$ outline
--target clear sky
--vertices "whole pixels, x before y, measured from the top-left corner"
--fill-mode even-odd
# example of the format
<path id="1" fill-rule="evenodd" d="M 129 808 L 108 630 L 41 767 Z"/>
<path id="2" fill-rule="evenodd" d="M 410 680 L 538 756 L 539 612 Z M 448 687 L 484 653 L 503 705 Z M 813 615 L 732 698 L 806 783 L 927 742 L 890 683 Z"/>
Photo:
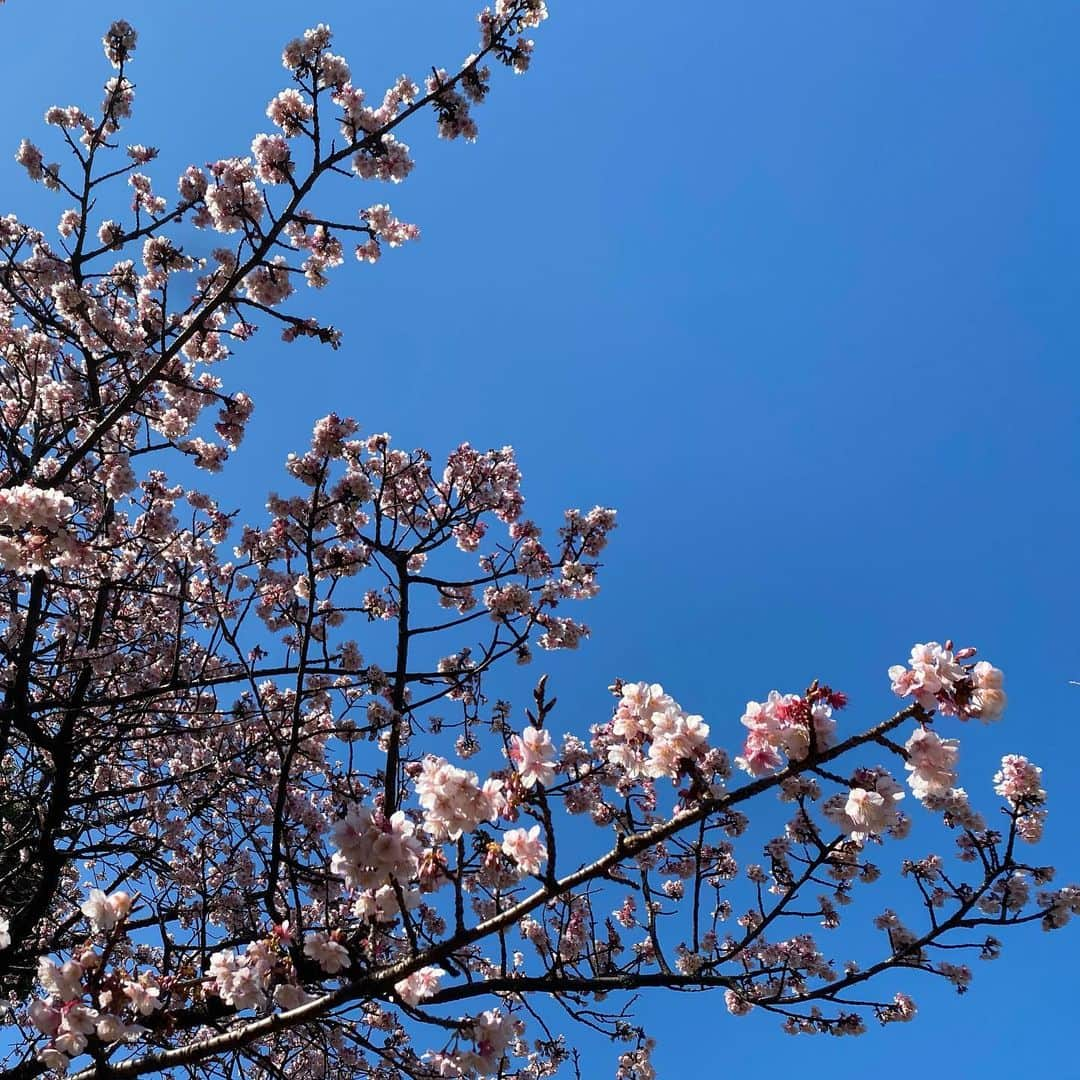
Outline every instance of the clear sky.
<path id="1" fill-rule="evenodd" d="M 553 524 L 562 507 L 606 503 L 621 509 L 601 594 L 586 613 L 595 637 L 580 653 L 550 662 L 564 729 L 581 731 L 608 711 L 613 676 L 661 681 L 687 708 L 704 714 L 717 740 L 735 747 L 744 701 L 823 677 L 853 696 L 845 724 L 870 724 L 894 709 L 885 673 L 915 642 L 951 636 L 1004 668 L 1012 707 L 1000 726 L 963 732 L 962 782 L 989 809 L 991 776 L 1002 752 L 1024 751 L 1043 767 L 1052 812 L 1041 859 L 1080 879 L 1080 768 L 1074 734 L 1080 713 L 1077 559 L 1080 372 L 1076 362 L 1080 163 L 1076 119 L 1080 7 L 1069 0 L 866 0 L 825 3 L 684 0 L 678 4 L 550 0 L 553 18 L 538 32 L 534 70 L 525 78 L 498 77 L 474 146 L 436 144 L 428 121 L 405 136 L 419 158 L 415 175 L 397 190 L 354 191 L 355 206 L 384 200 L 423 229 L 422 243 L 338 273 L 323 307 L 347 335 L 341 352 L 278 344 L 272 330 L 250 344 L 223 375 L 257 400 L 250 436 L 217 487 L 225 501 L 256 517 L 287 450 L 303 446 L 313 418 L 334 409 L 438 455 L 460 441 L 518 447 L 532 514 Z M 280 44 L 317 20 L 330 22 L 359 82 L 379 92 L 395 74 L 457 64 L 475 44 L 471 5 L 461 0 L 216 4 L 9 0 L 0 14 L 7 92 L 0 120 L 0 149 L 42 134 L 47 104 L 96 104 L 105 68 L 98 41 L 110 18 L 127 17 L 140 29 L 137 116 L 127 138 L 162 146 L 161 189 L 182 165 L 245 152 L 281 79 Z M 889 1079 L 927 1068 L 955 1077 L 1080 1076 L 1071 1029 L 1080 933 L 1027 930 L 1008 935 L 1003 959 L 977 968 L 965 1000 L 926 979 L 909 985 L 922 1008 L 915 1026 L 873 1030 L 861 1040 L 788 1039 L 770 1018 L 731 1019 L 716 995 L 644 998 L 642 1006 L 659 1038 L 658 1075 L 745 1075 L 762 1068 L 817 1077 L 846 1067 Z M 0 206 L 51 230 L 62 204 L 29 186 L 8 156 L 0 171 Z M 593 1075 L 611 1075 L 601 1053 Z"/>

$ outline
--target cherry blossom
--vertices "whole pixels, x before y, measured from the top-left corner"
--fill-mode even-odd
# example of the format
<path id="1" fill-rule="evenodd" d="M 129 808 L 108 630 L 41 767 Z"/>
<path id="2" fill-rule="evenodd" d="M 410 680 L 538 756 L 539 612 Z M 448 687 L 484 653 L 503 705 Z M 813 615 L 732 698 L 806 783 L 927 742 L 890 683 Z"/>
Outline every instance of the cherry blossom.
<path id="1" fill-rule="evenodd" d="M 908 757 L 904 768 L 910 772 L 909 783 L 916 798 L 921 799 L 928 795 L 939 795 L 951 789 L 957 778 L 954 767 L 958 756 L 959 741 L 952 739 L 943 739 L 931 729 L 921 727 L 916 729 L 905 745 Z"/>
<path id="2" fill-rule="evenodd" d="M 974 665 L 971 676 L 974 687 L 969 708 L 971 714 L 987 722 L 999 719 L 1003 713 L 1007 702 L 1007 697 L 1002 687 L 1004 677 L 1000 669 L 994 667 L 986 661 L 980 661 Z"/>
<path id="3" fill-rule="evenodd" d="M 153 975 L 143 974 L 138 981 L 125 981 L 123 985 L 123 994 L 130 1002 L 135 1011 L 142 1016 L 146 1016 L 163 1007 L 163 1003 L 160 998 L 161 988 L 154 982 Z"/>
<path id="4" fill-rule="evenodd" d="M 87 900 L 80 909 L 89 920 L 95 930 L 104 931 L 113 929 L 119 920 L 123 919 L 130 912 L 132 904 L 131 896 L 121 890 L 108 897 L 101 889 L 92 889 Z"/>
<path id="5" fill-rule="evenodd" d="M 977 717 L 987 722 L 999 719 L 1003 714 L 1007 699 L 1002 687 L 1004 673 L 984 660 L 966 667 L 962 662 L 975 654 L 971 647 L 954 652 L 951 642 L 931 642 L 913 646 L 908 668 L 897 664 L 888 669 L 894 693 L 902 697 L 911 696 L 928 712 L 939 708 L 945 715 L 955 715 L 962 719 Z"/>
<path id="6" fill-rule="evenodd" d="M 548 731 L 530 727 L 525 729 L 521 735 L 514 735 L 511 740 L 509 754 L 518 772 L 522 785 L 527 788 L 540 784 L 546 786 L 553 782 L 555 775 L 554 765 L 555 749 Z"/>
<path id="7" fill-rule="evenodd" d="M 535 825 L 527 830 L 523 828 L 508 830 L 504 833 L 502 844 L 502 852 L 513 861 L 522 874 L 539 874 L 541 865 L 547 859 L 547 848 L 540 839 L 540 825 Z"/>
<path id="8" fill-rule="evenodd" d="M 266 956 L 250 950 L 239 956 L 235 950 L 227 949 L 218 951 L 211 955 L 208 969 L 211 989 L 227 1004 L 241 1010 L 261 1007 L 265 1001 L 265 993 L 269 967 Z"/>
<path id="9" fill-rule="evenodd" d="M 1046 794 L 1041 787 L 1041 779 L 1042 769 L 1038 768 L 1021 755 L 1007 755 L 1002 759 L 1000 771 L 994 775 L 995 792 L 1016 806 L 1025 802 L 1040 803 L 1045 800 Z"/>
<path id="10" fill-rule="evenodd" d="M 801 759 L 807 755 L 812 745 L 819 749 L 827 749 L 834 739 L 835 725 L 833 710 L 845 707 L 846 699 L 826 687 L 814 687 L 811 695 L 782 694 L 772 690 L 764 703 L 749 701 L 741 722 L 749 729 L 743 753 L 736 761 L 737 766 L 754 775 L 761 775 L 781 766 L 786 758 Z"/>
<path id="11" fill-rule="evenodd" d="M 351 962 L 347 949 L 324 933 L 316 933 L 308 936 L 304 943 L 304 954 L 310 957 L 327 973 L 334 974 L 348 967 Z"/>
<path id="12" fill-rule="evenodd" d="M 477 775 L 452 765 L 444 759 L 429 755 L 423 760 L 415 785 L 418 801 L 425 811 L 425 829 L 432 838 L 456 840 L 465 832 L 473 831 L 483 821 L 496 822 L 505 805 L 501 781 L 491 779 L 480 785 Z"/>
<path id="13" fill-rule="evenodd" d="M 962 991 L 973 978 L 968 956 L 992 956 L 1027 923 L 1058 930 L 1080 912 L 1080 889 L 1024 856 L 1050 824 L 1041 769 L 1009 753 L 995 776 L 958 787 L 959 721 L 1004 717 L 1003 671 L 948 641 L 919 644 L 888 675 L 901 704 L 867 701 L 849 722 L 847 695 L 819 679 L 792 693 L 755 687 L 741 719 L 714 699 L 685 707 L 657 681 L 615 678 L 610 709 L 558 706 L 541 671 L 523 702 L 519 681 L 552 650 L 584 648 L 590 633 L 578 610 L 598 594 L 616 511 L 572 508 L 551 524 L 534 517 L 512 447 L 406 447 L 338 412 L 321 417 L 290 454 L 259 515 L 246 522 L 191 476 L 227 469 L 257 411 L 232 356 L 270 326 L 294 349 L 353 349 L 357 327 L 326 324 L 312 295 L 419 238 L 420 228 L 358 184 L 407 181 L 415 165 L 407 133 L 424 116 L 441 138 L 471 141 L 501 71 L 525 72 L 547 9 L 542 0 L 497 0 L 479 15 L 479 38 L 463 63 L 366 91 L 324 23 L 287 41 L 270 102 L 241 139 L 167 176 L 156 147 L 125 139 L 136 102 L 136 31 L 116 21 L 102 39 L 109 69 L 101 108 L 48 107 L 49 145 L 21 141 L 12 167 L 60 196 L 53 216 L 40 227 L 0 216 L 0 424 L 0 574 L 3 578 L 0 744 L 0 983 L 15 1020 L 3 1070 L 27 1080 L 51 1070 L 89 1080 L 157 1074 L 330 1076 L 554 1076 L 576 1067 L 564 1019 L 575 1014 L 619 1044 L 612 1057 L 622 1080 L 653 1078 L 654 1040 L 628 1008 L 641 989 L 718 990 L 730 1015 L 771 1014 L 786 1032 L 858 1035 L 870 1022 L 910 1022 L 918 1010 L 893 978 L 937 978 Z M 856 896 L 881 884 L 912 901 L 876 917 L 881 955 L 860 967 L 842 935 L 865 924 Z M 901 763 L 914 798 L 902 812 Z"/>
<path id="14" fill-rule="evenodd" d="M 873 777 L 873 787 L 859 787 L 851 789 L 843 810 L 851 823 L 848 827 L 851 838 L 855 840 L 865 840 L 870 836 L 880 834 L 895 823 L 895 803 L 904 797 L 904 793 L 890 776 Z"/>
<path id="15" fill-rule="evenodd" d="M 407 881 L 415 873 L 423 848 L 414 835 L 416 826 L 400 810 L 388 819 L 363 806 L 355 805 L 348 809 L 346 816 L 333 824 L 332 834 L 338 847 L 332 861 L 332 871 L 343 875 L 350 886 L 364 888 L 381 886 L 390 876 Z"/>
<path id="16" fill-rule="evenodd" d="M 394 988 L 401 1000 L 410 1005 L 414 1005 L 433 996 L 439 988 L 440 980 L 447 974 L 443 969 L 436 966 L 427 966 L 415 972 L 407 978 L 396 983 Z"/>
<path id="17" fill-rule="evenodd" d="M 84 991 L 82 983 L 84 968 L 74 960 L 70 960 L 59 966 L 49 958 L 44 957 L 38 962 L 37 978 L 46 991 L 65 1003 L 82 998 Z"/>

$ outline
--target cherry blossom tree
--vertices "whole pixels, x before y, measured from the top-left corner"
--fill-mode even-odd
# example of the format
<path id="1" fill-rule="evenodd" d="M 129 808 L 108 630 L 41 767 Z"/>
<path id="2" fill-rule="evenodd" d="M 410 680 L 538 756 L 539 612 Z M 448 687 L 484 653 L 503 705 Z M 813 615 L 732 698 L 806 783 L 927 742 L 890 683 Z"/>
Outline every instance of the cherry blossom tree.
<path id="1" fill-rule="evenodd" d="M 0 713 L 0 981 L 5 993 L 5 1080 L 68 1072 L 85 1080 L 153 1075 L 379 1078 L 580 1075 L 575 1024 L 610 1035 L 621 1080 L 652 1078 L 651 1038 L 631 1009 L 636 990 L 718 991 L 728 1013 L 771 1012 L 788 1032 L 859 1034 L 868 1024 L 912 1021 L 917 976 L 968 986 L 971 958 L 994 959 L 1005 930 L 1029 923 L 1056 930 L 1080 909 L 1080 888 L 1050 886 L 1055 873 L 1028 854 L 1043 830 L 1045 796 L 1036 764 L 1011 753 L 971 800 L 959 783 L 959 733 L 967 721 L 997 721 L 1006 705 L 1002 671 L 952 642 L 919 644 L 887 674 L 900 709 L 848 724 L 846 695 L 823 682 L 749 703 L 739 723 L 690 713 L 657 683 L 614 678 L 612 713 L 572 722 L 540 677 L 529 701 L 507 702 L 492 693 L 492 669 L 542 650 L 575 649 L 588 632 L 575 606 L 594 595 L 614 510 L 570 510 L 554 532 L 527 518 L 514 451 L 458 446 L 443 464 L 334 414 L 316 421 L 309 446 L 288 456 L 284 492 L 270 494 L 265 521 L 244 525 L 206 494 L 167 475 L 220 470 L 243 437 L 254 399 L 227 384 L 228 357 L 260 328 L 275 327 L 298 348 L 342 344 L 342 332 L 305 311 L 304 288 L 322 289 L 351 253 L 367 264 L 419 234 L 381 201 L 344 214 L 332 181 L 401 183 L 413 167 L 403 128 L 432 111 L 441 137 L 472 140 L 494 68 L 527 71 L 544 0 L 500 0 L 480 14 L 477 51 L 453 72 L 435 67 L 419 85 L 405 76 L 370 103 L 321 24 L 284 47 L 287 86 L 271 100 L 247 153 L 186 169 L 173 186 L 152 175 L 156 149 L 121 139 L 133 106 L 134 28 L 117 21 L 103 37 L 110 71 L 100 109 L 50 107 L 51 151 L 24 139 L 16 161 L 59 199 L 58 242 L 12 216 L 0 218 L 0 561 L 3 579 L 3 704 Z M 843 943 L 844 909 L 882 882 L 877 956 L 858 960 Z M 908 810 L 938 827 L 942 855 L 910 850 Z"/>

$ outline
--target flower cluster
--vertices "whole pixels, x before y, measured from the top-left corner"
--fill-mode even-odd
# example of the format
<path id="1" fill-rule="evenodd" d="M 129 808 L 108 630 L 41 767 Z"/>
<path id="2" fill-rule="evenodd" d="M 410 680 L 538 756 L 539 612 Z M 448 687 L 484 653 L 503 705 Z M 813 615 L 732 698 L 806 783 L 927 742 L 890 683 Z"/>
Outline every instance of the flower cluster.
<path id="1" fill-rule="evenodd" d="M 1031 763 L 1026 757 L 1019 755 L 1007 755 L 1002 758 L 1000 771 L 994 775 L 995 792 L 1007 800 L 1016 812 L 1016 828 L 1020 837 L 1031 844 L 1041 839 L 1047 811 L 1041 809 L 1046 799 L 1046 792 L 1041 786 L 1042 769 Z"/>
<path id="2" fill-rule="evenodd" d="M 41 488 L 28 484 L 19 484 L 0 490 L 0 565 L 18 573 L 30 573 L 50 566 L 77 565 L 87 559 L 88 551 L 71 529 L 71 520 L 75 507 L 74 500 L 56 488 Z"/>
<path id="3" fill-rule="evenodd" d="M 1026 757 L 1019 755 L 1007 755 L 1002 759 L 1000 771 L 994 775 L 995 792 L 1007 800 L 1015 807 L 1040 804 L 1045 801 L 1046 793 L 1041 786 L 1042 769 L 1032 764 Z"/>
<path id="4" fill-rule="evenodd" d="M 507 830 L 503 835 L 502 852 L 511 859 L 521 874 L 535 875 L 540 873 L 541 864 L 547 859 L 547 847 L 540 838 L 540 825 L 535 825 L 527 830 L 522 828 Z"/>
<path id="5" fill-rule="evenodd" d="M 437 840 L 457 840 L 464 832 L 470 832 L 484 821 L 495 822 L 506 805 L 502 782 L 496 779 L 488 779 L 481 785 L 476 774 L 454 766 L 442 758 L 430 754 L 423 761 L 415 781 L 415 788 L 419 802 L 424 811 L 424 827 L 428 835 Z"/>
<path id="6" fill-rule="evenodd" d="M 485 1011 L 461 1024 L 461 1035 L 474 1044 L 473 1050 L 459 1050 L 453 1053 L 432 1055 L 431 1063 L 436 1075 L 450 1077 L 463 1076 L 472 1077 L 497 1075 L 500 1071 L 500 1064 L 514 1040 L 518 1038 L 524 1029 L 522 1022 L 510 1017 L 497 1008 Z"/>
<path id="7" fill-rule="evenodd" d="M 669 778 L 676 782 L 681 775 L 699 772 L 712 776 L 716 764 L 708 744 L 709 727 L 700 716 L 686 713 L 660 684 L 616 683 L 619 700 L 611 723 L 593 728 L 593 749 L 610 764 L 628 777 Z"/>
<path id="8" fill-rule="evenodd" d="M 947 715 L 955 715 L 961 719 L 978 718 L 987 722 L 999 719 L 1003 713 L 1007 702 L 1001 671 L 985 661 L 966 666 L 962 662 L 975 654 L 975 649 L 967 648 L 954 652 L 951 641 L 942 645 L 936 642 L 914 645 L 908 666 L 894 665 L 888 671 L 894 693 L 902 697 L 911 697 L 927 712 L 938 710 Z"/>
<path id="9" fill-rule="evenodd" d="M 325 973 L 335 974 L 349 967 L 351 962 L 348 951 L 335 936 L 322 932 L 316 932 L 306 936 L 304 944 L 304 954 L 314 960 Z"/>
<path id="10" fill-rule="evenodd" d="M 230 158 L 217 161 L 208 166 L 213 182 L 208 185 L 204 196 L 210 224 L 219 232 L 232 233 L 249 226 L 257 225 L 262 218 L 264 207 L 261 194 L 254 181 L 255 171 L 250 158 Z"/>
<path id="11" fill-rule="evenodd" d="M 354 803 L 347 810 L 344 817 L 334 822 L 331 832 L 336 849 L 331 862 L 331 872 L 344 878 L 350 888 L 362 889 L 377 888 L 386 884 L 391 878 L 401 882 L 408 882 L 416 873 L 423 847 L 415 835 L 415 826 L 402 811 L 397 811 L 388 818 L 366 807 Z"/>
<path id="12" fill-rule="evenodd" d="M 396 983 L 394 988 L 400 999 L 407 1004 L 415 1006 L 420 1002 L 429 999 L 438 991 L 441 979 L 446 973 L 442 968 L 435 966 L 425 966 L 402 980 Z"/>
<path id="13" fill-rule="evenodd" d="M 921 800 L 930 795 L 941 795 L 952 788 L 957 778 L 955 767 L 959 752 L 959 742 L 954 739 L 943 739 L 934 731 L 925 727 L 918 727 L 905 744 L 907 755 L 905 768 L 910 774 L 908 780 L 915 797 Z"/>
<path id="14" fill-rule="evenodd" d="M 267 1003 L 267 993 L 276 957 L 264 943 L 256 942 L 248 946 L 241 956 L 233 949 L 220 950 L 211 955 L 208 970 L 208 989 L 226 1003 L 239 1010 L 262 1008 Z"/>
<path id="15" fill-rule="evenodd" d="M 867 770 L 859 785 L 851 789 L 843 806 L 842 814 L 836 814 L 834 818 L 848 834 L 852 840 L 862 842 L 896 827 L 897 821 L 896 803 L 904 798 L 904 792 L 891 776 L 878 770 Z"/>
<path id="16" fill-rule="evenodd" d="M 132 907 L 132 898 L 125 891 L 118 891 L 108 896 L 101 889 L 92 889 L 86 902 L 82 905 L 80 910 L 89 920 L 96 931 L 111 931 L 119 921 L 127 917 Z"/>
<path id="17" fill-rule="evenodd" d="M 801 760 L 813 749 L 819 752 L 832 746 L 835 735 L 834 709 L 843 708 L 847 702 L 846 696 L 829 688 L 815 686 L 804 696 L 771 691 L 765 702 L 749 701 L 740 722 L 749 730 L 742 753 L 735 761 L 738 766 L 752 775 L 759 776 L 781 767 L 786 759 Z"/>
<path id="18" fill-rule="evenodd" d="M 92 1038 L 107 1046 L 139 1038 L 147 1029 L 136 1021 L 162 1008 L 161 988 L 151 972 L 135 976 L 121 970 L 114 971 L 106 981 L 101 978 L 104 956 L 87 947 L 75 958 L 59 964 L 48 957 L 40 957 L 35 978 L 48 996 L 33 1000 L 27 1012 L 29 1022 L 50 1041 L 38 1054 L 45 1066 L 61 1073 L 66 1072 L 71 1060 L 85 1052 Z M 117 893 L 106 899 L 100 890 L 93 890 L 84 909 L 89 908 L 96 929 L 109 928 L 126 915 L 129 907 L 125 894 Z M 85 1003 L 92 986 L 96 988 L 96 1007 Z"/>
<path id="19" fill-rule="evenodd" d="M 400 220 L 391 214 L 389 205 L 378 204 L 361 211 L 360 216 L 369 231 L 369 240 L 357 246 L 356 253 L 357 260 L 375 263 L 381 255 L 381 245 L 384 243 L 391 247 L 398 247 L 411 240 L 419 239 L 420 231 L 418 226 Z"/>

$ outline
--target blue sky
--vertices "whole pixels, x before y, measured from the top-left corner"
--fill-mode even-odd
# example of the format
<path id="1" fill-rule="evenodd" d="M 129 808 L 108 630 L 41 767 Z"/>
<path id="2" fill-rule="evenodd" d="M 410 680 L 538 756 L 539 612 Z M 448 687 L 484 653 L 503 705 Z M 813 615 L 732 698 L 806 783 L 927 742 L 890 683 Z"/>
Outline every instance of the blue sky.
<path id="1" fill-rule="evenodd" d="M 607 711 L 612 676 L 659 680 L 733 748 L 744 701 L 823 677 L 852 693 L 847 723 L 870 723 L 893 710 L 884 671 L 917 641 L 952 636 L 1005 668 L 1012 707 L 1000 726 L 963 732 L 963 782 L 991 807 L 990 777 L 1002 752 L 1024 751 L 1044 767 L 1052 817 L 1040 858 L 1080 878 L 1073 825 L 1080 810 L 1080 771 L 1073 733 L 1080 708 L 1077 626 L 1079 332 L 1076 321 L 1080 162 L 1076 133 L 1078 7 L 1073 3 L 905 2 L 608 4 L 554 0 L 527 78 L 498 77 L 474 146 L 437 144 L 427 122 L 407 134 L 419 166 L 400 189 L 353 192 L 354 206 L 385 200 L 424 230 L 422 243 L 339 273 L 323 307 L 347 335 L 340 353 L 279 345 L 270 331 L 242 350 L 227 380 L 250 389 L 258 405 L 248 440 L 217 487 L 224 500 L 257 517 L 286 452 L 304 444 L 312 419 L 333 409 L 439 455 L 461 440 L 518 448 L 532 514 L 554 525 L 563 506 L 617 505 L 622 523 L 607 554 L 603 591 L 587 612 L 595 637 L 581 653 L 550 660 L 564 727 L 582 731 Z M 127 137 L 162 146 L 161 187 L 185 163 L 245 152 L 281 79 L 280 44 L 315 21 L 330 21 L 358 82 L 378 92 L 397 74 L 457 63 L 474 45 L 471 4 L 434 0 L 202 6 L 140 2 L 34 4 L 11 0 L 1 13 L 9 91 L 0 121 L 0 147 L 43 136 L 41 115 L 49 103 L 96 105 L 105 68 L 97 41 L 110 18 L 125 16 L 141 30 L 136 120 Z M 861 1041 L 787 1039 L 769 1019 L 732 1020 L 716 996 L 645 999 L 661 1076 L 768 1066 L 810 1075 L 869 1063 L 877 1077 L 907 1076 L 916 1062 L 959 1076 L 1009 1077 L 1039 1064 L 1057 1076 L 1080 1076 L 1069 1032 L 1077 935 L 1015 932 L 996 965 L 981 965 L 964 1001 L 926 982 L 913 987 L 923 1009 L 915 1027 L 874 1030 Z M 50 230 L 62 205 L 24 182 L 8 157 L 0 204 Z"/>

